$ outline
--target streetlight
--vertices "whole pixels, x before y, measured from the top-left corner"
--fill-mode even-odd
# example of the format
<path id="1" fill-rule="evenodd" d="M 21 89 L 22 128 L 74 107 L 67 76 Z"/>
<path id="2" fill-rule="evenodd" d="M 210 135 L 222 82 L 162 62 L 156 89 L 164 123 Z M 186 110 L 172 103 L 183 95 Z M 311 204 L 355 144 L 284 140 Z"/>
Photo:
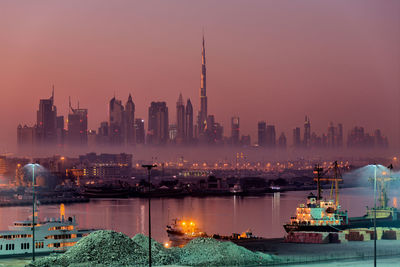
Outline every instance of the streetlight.
<path id="1" fill-rule="evenodd" d="M 150 194 L 151 186 L 150 180 L 151 176 L 151 169 L 157 167 L 157 165 L 153 164 L 149 165 L 142 165 L 142 167 L 147 169 L 148 173 L 148 213 L 149 222 L 148 220 L 149 242 L 149 267 L 153 266 L 152 265 L 151 254 L 151 192 Z"/>
<path id="2" fill-rule="evenodd" d="M 32 200 L 32 261 L 35 261 L 35 167 L 39 167 L 41 165 L 34 163 L 25 165 L 32 168 L 32 197 L 33 195 Z"/>

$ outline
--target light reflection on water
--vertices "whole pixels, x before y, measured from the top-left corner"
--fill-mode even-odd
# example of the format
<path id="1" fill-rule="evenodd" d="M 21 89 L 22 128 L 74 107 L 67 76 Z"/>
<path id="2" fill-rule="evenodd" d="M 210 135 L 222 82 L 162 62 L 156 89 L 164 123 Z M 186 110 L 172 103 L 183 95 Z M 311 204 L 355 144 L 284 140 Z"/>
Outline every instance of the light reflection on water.
<path id="1" fill-rule="evenodd" d="M 223 235 L 229 235 L 235 232 L 240 233 L 250 228 L 255 235 L 266 237 L 281 237 L 285 234 L 282 225 L 293 216 L 297 205 L 304 202 L 310 191 L 289 192 L 269 194 L 264 196 L 242 197 L 237 196 L 227 197 L 217 197 L 199 198 L 191 197 L 172 199 L 152 199 L 152 236 L 161 243 L 167 240 L 165 228 L 174 218 L 189 219 L 196 221 L 198 226 L 204 231 L 209 234 L 217 233 Z M 66 205 L 66 216 L 75 215 L 80 228 L 93 228 L 110 229 L 122 232 L 130 236 L 140 233 L 147 234 L 147 206 L 147 199 L 109 199 L 93 200 L 88 203 L 72 204 Z M 373 206 L 373 193 L 370 189 L 362 188 L 353 188 L 349 189 L 341 189 L 340 202 L 344 210 L 348 210 L 350 216 L 360 216 L 365 214 L 365 206 Z M 14 221 L 26 219 L 30 215 L 31 211 L 29 207 L 1 207 L 0 212 L 0 230 L 6 230 Z M 59 213 L 59 207 L 54 205 L 40 207 L 39 216 L 43 218 L 57 217 Z M 328 189 L 325 194 L 330 194 Z M 389 203 L 393 204 L 393 198 Z"/>

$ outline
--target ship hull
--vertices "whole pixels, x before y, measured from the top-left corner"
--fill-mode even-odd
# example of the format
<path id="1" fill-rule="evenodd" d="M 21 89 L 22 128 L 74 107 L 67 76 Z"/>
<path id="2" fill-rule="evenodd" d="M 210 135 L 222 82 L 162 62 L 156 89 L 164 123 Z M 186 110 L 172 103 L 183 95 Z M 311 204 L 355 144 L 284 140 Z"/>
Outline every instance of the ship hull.
<path id="1" fill-rule="evenodd" d="M 349 218 L 349 223 L 345 224 L 332 226 L 328 225 L 325 226 L 321 225 L 300 225 L 284 224 L 284 228 L 287 233 L 292 232 L 337 232 L 342 231 L 347 229 L 368 228 L 374 228 L 374 219 L 359 217 L 361 218 Z M 400 220 L 394 220 L 391 218 L 378 218 L 376 221 L 376 227 L 400 228 Z"/>

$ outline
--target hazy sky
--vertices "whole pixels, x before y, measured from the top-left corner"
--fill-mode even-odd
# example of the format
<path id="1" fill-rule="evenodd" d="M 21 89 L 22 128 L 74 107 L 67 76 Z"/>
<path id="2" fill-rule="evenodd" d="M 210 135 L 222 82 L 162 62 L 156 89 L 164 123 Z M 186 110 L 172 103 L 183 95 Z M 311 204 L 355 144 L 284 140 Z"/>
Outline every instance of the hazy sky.
<path id="1" fill-rule="evenodd" d="M 346 136 L 350 126 L 362 125 L 369 131 L 380 127 L 393 143 L 399 141 L 400 107 L 400 1 L 333 0 L 329 1 L 226 1 L 131 1 L 70 0 L 66 1 L 0 1 L 0 122 L 0 152 L 15 147 L 16 128 L 19 123 L 31 125 L 35 123 L 39 99 L 50 97 L 51 85 L 55 85 L 55 102 L 59 114 L 67 115 L 69 95 L 75 104 L 79 100 L 81 107 L 89 108 L 89 127 L 96 130 L 100 122 L 107 119 L 108 102 L 114 94 L 125 103 L 130 92 L 133 96 L 138 117 L 147 118 L 148 106 L 152 100 L 167 101 L 170 112 L 170 122 L 175 123 L 175 106 L 179 93 L 192 100 L 196 117 L 199 103 L 202 27 L 205 31 L 207 56 L 207 88 L 209 111 L 223 124 L 225 135 L 230 135 L 230 118 L 234 115 L 241 116 L 241 134 L 251 134 L 255 141 L 257 121 L 263 120 L 276 125 L 278 135 L 285 130 L 289 143 L 292 142 L 291 128 L 302 125 L 306 113 L 311 118 L 312 130 L 318 133 L 325 132 L 330 121 L 343 123 Z"/>

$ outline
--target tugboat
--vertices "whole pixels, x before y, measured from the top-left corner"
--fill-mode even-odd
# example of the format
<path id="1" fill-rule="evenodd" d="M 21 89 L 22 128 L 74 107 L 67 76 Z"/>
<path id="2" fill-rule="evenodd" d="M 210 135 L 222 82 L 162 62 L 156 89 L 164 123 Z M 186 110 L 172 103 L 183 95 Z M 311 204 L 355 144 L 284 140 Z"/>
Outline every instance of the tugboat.
<path id="1" fill-rule="evenodd" d="M 60 210 L 60 217 L 42 221 L 39 220 L 35 211 L 35 255 L 44 255 L 56 252 L 64 252 L 71 247 L 84 236 L 90 234 L 93 230 L 78 230 L 75 216 L 71 217 L 65 218 L 65 212 L 64 205 L 61 203 Z M 32 255 L 32 237 L 33 233 L 32 226 L 32 218 L 26 220 L 14 222 L 13 226 L 10 226 L 8 231 L 0 231 L 0 258 L 13 257 L 24 257 Z"/>
<path id="2" fill-rule="evenodd" d="M 200 237 L 208 237 L 206 233 L 202 232 L 197 228 L 195 223 L 192 221 L 188 221 L 176 219 L 174 219 L 172 224 L 166 226 L 166 230 L 169 238 L 172 241 L 189 241 L 195 238 Z"/>

